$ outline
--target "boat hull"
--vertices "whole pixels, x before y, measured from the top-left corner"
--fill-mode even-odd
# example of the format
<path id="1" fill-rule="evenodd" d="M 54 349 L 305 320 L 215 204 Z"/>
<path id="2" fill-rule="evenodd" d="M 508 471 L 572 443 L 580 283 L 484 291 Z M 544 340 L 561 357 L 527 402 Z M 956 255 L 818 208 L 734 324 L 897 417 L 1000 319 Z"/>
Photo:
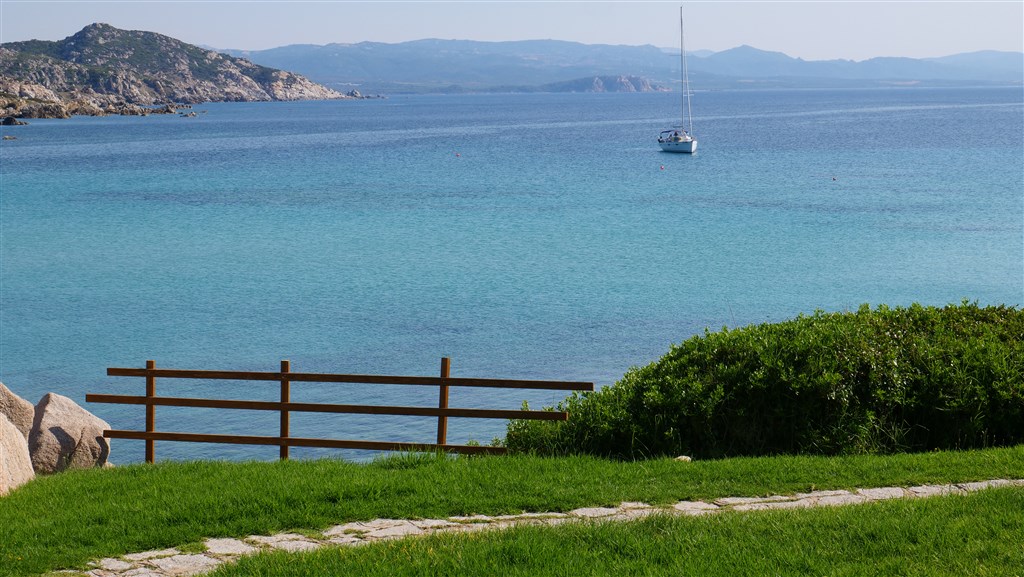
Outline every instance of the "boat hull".
<path id="1" fill-rule="evenodd" d="M 693 140 L 678 142 L 666 141 L 658 142 L 663 152 L 686 153 L 692 154 L 696 152 L 697 146 L 697 140 Z"/>

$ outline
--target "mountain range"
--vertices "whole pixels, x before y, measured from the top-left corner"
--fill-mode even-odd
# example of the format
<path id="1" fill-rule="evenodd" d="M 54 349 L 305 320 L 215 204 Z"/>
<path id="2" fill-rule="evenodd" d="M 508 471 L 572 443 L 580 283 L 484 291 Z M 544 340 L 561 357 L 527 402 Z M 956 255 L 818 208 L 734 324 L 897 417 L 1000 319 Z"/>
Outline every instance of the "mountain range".
<path id="1" fill-rule="evenodd" d="M 588 78 L 630 76 L 646 78 L 653 87 L 679 85 L 680 72 L 679 52 L 649 46 L 592 45 L 552 40 L 493 42 L 429 39 L 392 44 L 364 42 L 354 44 L 292 45 L 260 51 L 227 50 L 223 51 L 268 66 L 296 71 L 331 87 L 357 86 L 366 91 L 532 90 Z M 874 58 L 862 61 L 842 60 L 811 61 L 745 46 L 718 52 L 687 52 L 691 83 L 697 88 L 871 86 L 901 85 L 1020 84 L 1024 81 L 1024 52 L 983 51 L 928 59 L 898 58 Z"/>
<path id="2" fill-rule="evenodd" d="M 366 42 L 354 44 L 293 45 L 261 51 L 215 50 L 193 45 L 153 32 L 122 30 L 106 24 L 92 24 L 62 41 L 26 41 L 0 44 L 0 114 L 7 116 L 67 116 L 71 114 L 150 114 L 158 104 L 164 112 L 173 112 L 175 103 L 355 98 L 369 92 L 643 92 L 678 89 L 680 70 L 679 53 L 650 46 L 591 45 L 551 40 L 492 42 L 430 39 L 391 44 Z M 1024 81 L 1024 53 L 985 51 L 930 59 L 876 58 L 859 62 L 848 60 L 809 61 L 743 46 L 719 52 L 700 51 L 688 54 L 691 85 L 700 90 L 758 87 L 850 87 L 908 85 L 1022 85 Z"/>

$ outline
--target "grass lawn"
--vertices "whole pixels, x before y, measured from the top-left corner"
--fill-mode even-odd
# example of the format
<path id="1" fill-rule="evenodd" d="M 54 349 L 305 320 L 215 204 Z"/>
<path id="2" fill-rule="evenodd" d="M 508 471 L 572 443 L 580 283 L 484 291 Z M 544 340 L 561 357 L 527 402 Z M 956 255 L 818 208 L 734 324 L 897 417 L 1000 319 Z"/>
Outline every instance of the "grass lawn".
<path id="1" fill-rule="evenodd" d="M 238 563 L 224 566 L 212 577 L 357 575 L 361 577 L 442 576 L 646 576 L 813 576 L 834 575 L 1007 576 L 1024 574 L 1024 489 L 992 489 L 977 494 L 821 509 L 719 514 L 703 518 L 662 516 L 629 523 L 586 523 L 547 527 L 526 527 L 466 535 L 440 535 L 345 548 L 325 548 L 312 553 L 292 554 L 277 552 L 241 558 Z"/>
<path id="2" fill-rule="evenodd" d="M 0 575 L 36 575 L 55 569 L 80 568 L 91 559 L 196 543 L 208 537 L 240 537 L 291 530 L 321 530 L 333 524 L 378 518 L 431 518 L 455 515 L 519 513 L 525 511 L 565 511 L 584 506 L 616 505 L 626 500 L 662 504 L 681 500 L 803 492 L 812 490 L 975 481 L 996 478 L 1024 478 L 1024 446 L 998 449 L 885 456 L 748 458 L 684 463 L 671 460 L 620 462 L 592 458 L 480 457 L 455 459 L 435 456 L 399 456 L 367 465 L 330 460 L 255 463 L 199 462 L 125 466 L 104 470 L 75 471 L 33 481 L 0 500 Z"/>

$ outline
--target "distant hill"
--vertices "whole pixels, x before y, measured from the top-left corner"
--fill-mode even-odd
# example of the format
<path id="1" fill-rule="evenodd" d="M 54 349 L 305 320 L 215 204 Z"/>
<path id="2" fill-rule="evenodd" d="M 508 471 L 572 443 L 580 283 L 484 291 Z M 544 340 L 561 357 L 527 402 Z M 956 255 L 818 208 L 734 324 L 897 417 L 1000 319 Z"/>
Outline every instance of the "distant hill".
<path id="1" fill-rule="evenodd" d="M 500 42 L 426 39 L 395 44 L 364 42 L 356 44 L 294 45 L 259 51 L 226 51 L 232 55 L 244 57 L 265 65 L 298 71 L 329 86 L 365 86 L 372 90 L 382 87 L 389 89 L 435 89 L 456 86 L 468 90 L 493 88 L 499 86 L 536 88 L 542 85 L 612 76 L 663 76 L 666 54 L 654 46 L 626 46 L 592 45 L 552 40 Z"/>
<path id="2" fill-rule="evenodd" d="M 103 110 L 111 106 L 222 101 L 263 101 L 344 98 L 343 94 L 315 83 L 302 76 L 256 64 L 246 60 L 207 50 L 152 32 L 122 30 L 106 24 L 93 24 L 61 41 L 27 41 L 0 44 L 0 92 L 6 93 L 5 108 L 17 107 L 18 100 L 49 100 L 56 96 L 58 103 L 80 105 L 75 110 Z"/>
<path id="3" fill-rule="evenodd" d="M 980 51 L 976 52 L 957 54 L 939 58 L 927 59 L 950 67 L 964 71 L 970 70 L 975 74 L 991 75 L 992 78 L 1005 79 L 1021 78 L 1024 73 L 1024 54 L 1011 52 L 993 51 Z"/>
<path id="4" fill-rule="evenodd" d="M 549 40 L 494 42 L 431 39 L 392 44 L 363 42 L 355 44 L 293 45 L 259 51 L 226 51 L 264 65 L 294 70 L 331 87 L 358 87 L 362 90 L 408 91 L 491 90 L 498 88 L 517 90 L 573 90 L 596 77 L 642 77 L 654 88 L 679 84 L 679 53 L 649 46 L 588 45 L 571 42 Z M 809 61 L 747 46 L 743 46 L 715 53 L 700 51 L 689 54 L 688 62 L 694 86 L 703 89 L 755 86 L 872 86 L 896 84 L 1021 84 L 1024 80 L 1024 52 L 981 52 L 930 59 L 878 58 L 857 62 L 850 60 Z"/>
<path id="5" fill-rule="evenodd" d="M 842 60 L 808 61 L 791 57 L 779 52 L 766 52 L 746 45 L 692 60 L 691 69 L 723 76 L 757 78 L 787 77 L 792 78 L 889 81 L 936 81 L 1018 83 L 1024 82 L 1024 53 L 1000 52 L 991 51 L 961 54 L 936 59 L 921 59 L 886 57 L 874 58 L 862 61 Z"/>

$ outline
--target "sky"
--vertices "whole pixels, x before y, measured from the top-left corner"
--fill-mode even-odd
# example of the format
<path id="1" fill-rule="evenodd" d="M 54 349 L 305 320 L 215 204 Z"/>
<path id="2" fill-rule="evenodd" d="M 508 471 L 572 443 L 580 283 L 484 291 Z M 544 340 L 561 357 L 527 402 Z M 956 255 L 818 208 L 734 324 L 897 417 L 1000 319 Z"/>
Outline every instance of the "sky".
<path id="1" fill-rule="evenodd" d="M 119 28 L 157 32 L 194 44 L 223 49 L 257 50 L 293 44 L 355 43 L 365 41 L 393 43 L 428 38 L 492 41 L 552 39 L 594 44 L 653 45 L 665 48 L 678 47 L 678 1 L 508 1 L 354 0 L 280 1 L 243 0 L 225 1 L 189 0 L 170 1 L 0 0 L 0 42 L 62 39 L 95 22 L 104 22 Z M 878 56 L 933 57 L 982 50 L 1024 51 L 1024 0 L 992 1 L 704 1 L 685 2 L 686 49 L 720 51 L 744 44 L 809 60 L 843 59 L 862 60 Z"/>

